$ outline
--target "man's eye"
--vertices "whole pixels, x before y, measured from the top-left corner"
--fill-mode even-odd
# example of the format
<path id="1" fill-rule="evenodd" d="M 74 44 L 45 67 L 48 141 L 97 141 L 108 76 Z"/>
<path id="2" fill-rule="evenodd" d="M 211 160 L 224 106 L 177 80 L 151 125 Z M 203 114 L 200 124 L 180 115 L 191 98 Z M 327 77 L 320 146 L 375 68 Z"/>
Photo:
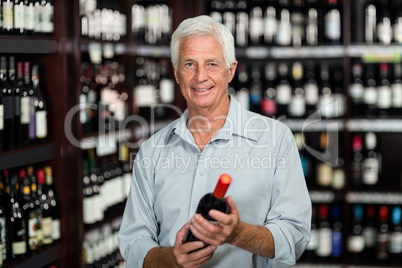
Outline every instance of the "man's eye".
<path id="1" fill-rule="evenodd" d="M 188 67 L 192 67 L 193 65 L 193 63 L 186 63 L 185 66 Z"/>

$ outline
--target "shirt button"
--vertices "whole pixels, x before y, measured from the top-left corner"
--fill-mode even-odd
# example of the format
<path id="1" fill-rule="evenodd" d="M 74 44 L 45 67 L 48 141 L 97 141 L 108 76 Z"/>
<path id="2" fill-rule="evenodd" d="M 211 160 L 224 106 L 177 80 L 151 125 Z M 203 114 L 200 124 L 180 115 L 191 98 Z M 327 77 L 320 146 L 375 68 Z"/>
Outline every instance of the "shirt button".
<path id="1" fill-rule="evenodd" d="M 198 207 L 198 203 L 195 203 L 194 207 Z"/>
<path id="2" fill-rule="evenodd" d="M 199 173 L 200 176 L 203 176 L 204 174 L 203 170 L 202 172 L 201 170 Z"/>

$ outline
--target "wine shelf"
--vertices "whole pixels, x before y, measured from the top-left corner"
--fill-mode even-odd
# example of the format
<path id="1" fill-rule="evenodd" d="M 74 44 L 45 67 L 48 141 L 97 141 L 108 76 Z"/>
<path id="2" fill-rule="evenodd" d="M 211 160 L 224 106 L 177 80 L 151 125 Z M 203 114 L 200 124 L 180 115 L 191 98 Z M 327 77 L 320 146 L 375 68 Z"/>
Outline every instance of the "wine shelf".
<path id="1" fill-rule="evenodd" d="M 319 119 L 315 120 L 303 119 L 286 119 L 282 120 L 279 121 L 281 121 L 289 127 L 292 131 L 297 131 L 310 132 L 333 131 L 340 131 L 344 130 L 345 125 L 344 120 L 340 119 Z"/>
<path id="2" fill-rule="evenodd" d="M 0 153 L 0 170 L 12 168 L 20 166 L 28 165 L 41 162 L 52 160 L 59 158 L 60 154 L 60 146 L 58 142 L 53 142 L 47 144 L 35 146 L 33 147 L 23 148 L 16 150 L 5 152 Z"/>
<path id="3" fill-rule="evenodd" d="M 402 132 L 402 119 L 351 119 L 346 122 L 346 127 L 349 131 L 354 132 L 363 132 L 367 131 L 380 132 Z"/>
<path id="4" fill-rule="evenodd" d="M 170 47 L 168 46 L 159 46 L 141 45 L 137 45 L 132 47 L 132 54 L 137 56 L 152 57 L 158 58 L 163 57 L 170 57 Z"/>
<path id="5" fill-rule="evenodd" d="M 21 263 L 15 265 L 11 264 L 10 267 L 21 268 L 43 267 L 44 267 L 58 260 L 62 255 L 62 244 L 58 244 L 54 246 L 29 258 Z"/>
<path id="6" fill-rule="evenodd" d="M 8 38 L 0 37 L 0 53 L 28 54 L 51 54 L 56 52 L 59 44 L 56 40 L 48 39 L 38 39 L 34 38 L 30 39 L 14 38 L 16 37 Z"/>
<path id="7" fill-rule="evenodd" d="M 399 191 L 398 193 L 394 192 L 348 192 L 346 195 L 346 201 L 349 203 L 375 204 L 377 204 L 401 205 L 402 203 L 402 195 Z"/>

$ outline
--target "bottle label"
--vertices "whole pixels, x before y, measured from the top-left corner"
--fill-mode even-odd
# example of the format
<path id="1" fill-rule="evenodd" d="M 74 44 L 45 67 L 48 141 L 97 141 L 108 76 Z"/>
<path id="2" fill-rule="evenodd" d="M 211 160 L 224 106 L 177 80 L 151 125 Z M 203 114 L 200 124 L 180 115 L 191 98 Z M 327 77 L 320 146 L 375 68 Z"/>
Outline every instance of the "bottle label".
<path id="1" fill-rule="evenodd" d="M 26 8 L 26 23 L 25 27 L 28 31 L 29 30 L 33 31 L 35 27 L 35 19 L 36 21 L 35 14 L 35 9 L 33 3 L 30 3 Z"/>
<path id="2" fill-rule="evenodd" d="M 364 103 L 370 105 L 375 105 L 377 102 L 377 91 L 375 87 L 366 87 L 364 93 Z"/>
<path id="3" fill-rule="evenodd" d="M 334 231 L 332 234 L 332 256 L 335 257 L 340 257 L 342 254 L 342 233 L 339 231 Z"/>
<path id="4" fill-rule="evenodd" d="M 305 92 L 305 96 L 306 104 L 309 105 L 315 105 L 317 104 L 319 100 L 318 87 L 316 84 L 312 83 L 307 83 L 304 88 Z"/>
<path id="5" fill-rule="evenodd" d="M 174 93 L 175 95 L 174 85 L 173 81 L 170 79 L 162 79 L 160 82 L 160 92 L 161 102 L 164 103 L 172 103 L 174 100 Z"/>
<path id="6" fill-rule="evenodd" d="M 33 250 L 37 249 L 38 243 L 37 234 L 37 230 L 40 229 L 40 225 L 38 221 L 38 219 L 35 212 L 30 212 L 30 217 L 28 221 L 28 225 L 29 241 L 29 247 L 32 251 Z"/>
<path id="7" fill-rule="evenodd" d="M 46 5 L 46 6 L 42 8 L 43 13 L 42 16 L 42 31 L 45 33 L 52 33 L 53 31 L 53 14 L 54 10 L 53 5 Z"/>
<path id="8" fill-rule="evenodd" d="M 317 256 L 324 257 L 330 256 L 332 251 L 332 233 L 331 229 L 327 228 L 323 228 L 319 229 L 319 247 L 317 247 L 316 252 Z"/>
<path id="9" fill-rule="evenodd" d="M 355 254 L 363 252 L 365 245 L 365 241 L 363 236 L 359 235 L 352 235 L 351 237 L 350 235 L 347 245 L 348 251 Z"/>
<path id="10" fill-rule="evenodd" d="M 391 108 L 392 102 L 392 92 L 390 87 L 386 86 L 381 86 L 379 87 L 378 88 L 378 98 L 377 107 L 381 109 L 387 109 Z"/>
<path id="11" fill-rule="evenodd" d="M 29 124 L 30 119 L 29 114 L 29 102 L 30 98 L 28 97 L 21 97 L 20 101 L 21 109 L 20 120 L 21 124 Z"/>
<path id="12" fill-rule="evenodd" d="M 40 3 L 41 2 L 36 2 L 34 7 L 35 11 L 34 13 L 36 14 L 35 19 L 36 19 L 35 22 L 34 31 L 41 34 L 43 26 L 43 14 L 42 7 Z"/>
<path id="13" fill-rule="evenodd" d="M 371 248 L 375 247 L 377 234 L 377 230 L 373 227 L 365 227 L 363 231 L 363 235 L 365 240 L 365 244 L 367 248 Z"/>
<path id="14" fill-rule="evenodd" d="M 350 95 L 354 103 L 361 103 L 362 99 L 363 101 L 364 92 L 364 88 L 362 84 L 355 83 L 350 85 Z"/>
<path id="15" fill-rule="evenodd" d="M 53 221 L 51 217 L 46 217 L 42 219 L 42 223 L 43 239 L 43 243 L 46 244 L 50 244 L 53 242 L 52 235 L 52 227 Z"/>
<path id="16" fill-rule="evenodd" d="M 3 130 L 4 128 L 4 107 L 1 103 L 0 105 L 0 130 Z"/>
<path id="17" fill-rule="evenodd" d="M 378 180 L 379 164 L 378 159 L 374 158 L 365 158 L 362 164 L 362 178 L 363 182 L 367 185 L 372 185 L 376 184 Z"/>
<path id="18" fill-rule="evenodd" d="M 345 181 L 345 174 L 343 169 L 335 169 L 333 172 L 333 178 L 332 187 L 335 189 L 342 189 L 344 187 Z"/>
<path id="19" fill-rule="evenodd" d="M 277 89 L 277 93 L 276 98 L 278 104 L 283 105 L 287 105 L 291 102 L 292 96 L 291 92 L 291 88 L 289 85 L 285 84 L 281 85 L 278 85 Z"/>
<path id="20" fill-rule="evenodd" d="M 17 29 L 24 29 L 25 27 L 25 7 L 22 1 L 20 4 L 14 6 L 14 28 Z"/>
<path id="21" fill-rule="evenodd" d="M 47 136 L 47 111 L 37 111 L 35 120 L 36 122 L 36 128 L 35 126 L 36 132 L 36 137 L 39 138 L 46 138 Z"/>
<path id="22" fill-rule="evenodd" d="M 389 255 L 389 249 L 390 235 L 387 233 L 379 233 L 377 236 L 377 258 L 381 260 L 385 260 L 388 259 Z"/>
<path id="23" fill-rule="evenodd" d="M 332 168 L 329 164 L 325 163 L 319 163 L 317 167 L 317 181 L 318 185 L 323 186 L 330 186 L 332 183 L 333 172 Z"/>
<path id="24" fill-rule="evenodd" d="M 29 139 L 33 140 L 36 136 L 35 125 L 35 107 L 36 97 L 29 97 Z"/>
<path id="25" fill-rule="evenodd" d="M 13 2 L 4 2 L 3 0 L 3 28 L 6 29 L 10 29 L 10 30 L 14 28 L 14 21 L 13 6 Z"/>
<path id="26" fill-rule="evenodd" d="M 402 83 L 395 83 L 391 85 L 392 91 L 392 107 L 397 108 L 402 108 Z"/>
<path id="27" fill-rule="evenodd" d="M 294 96 L 291 101 L 289 106 L 288 107 L 288 111 L 289 115 L 297 117 L 303 116 L 305 114 L 306 108 L 305 101 L 304 97 L 300 96 Z"/>
<path id="28" fill-rule="evenodd" d="M 27 252 L 26 243 L 24 240 L 23 241 L 15 242 L 12 243 L 12 254 L 15 255 L 21 255 L 26 253 Z"/>
<path id="29" fill-rule="evenodd" d="M 60 220 L 58 219 L 53 219 L 52 224 L 52 236 L 53 240 L 57 240 L 60 239 L 61 235 L 60 228 Z"/>
<path id="30" fill-rule="evenodd" d="M 341 36 L 341 19 L 339 11 L 335 9 L 333 9 L 327 13 L 325 17 L 325 33 L 327 38 L 333 40 L 339 40 Z"/>
<path id="31" fill-rule="evenodd" d="M 396 232 L 392 234 L 390 240 L 390 246 L 389 251 L 392 253 L 398 254 L 402 253 L 402 233 L 398 232 Z"/>

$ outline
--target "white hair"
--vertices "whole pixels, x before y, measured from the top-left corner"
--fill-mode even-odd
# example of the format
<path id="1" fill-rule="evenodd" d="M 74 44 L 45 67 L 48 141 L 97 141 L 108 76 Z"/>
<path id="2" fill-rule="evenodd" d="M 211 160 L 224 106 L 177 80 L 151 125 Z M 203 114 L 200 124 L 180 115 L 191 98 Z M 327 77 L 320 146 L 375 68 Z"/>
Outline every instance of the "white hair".
<path id="1" fill-rule="evenodd" d="M 201 15 L 196 17 L 187 19 L 180 23 L 178 27 L 172 35 L 170 48 L 171 50 L 171 60 L 174 67 L 176 70 L 178 65 L 179 57 L 179 50 L 180 42 L 184 39 L 189 37 L 200 36 L 213 36 L 218 42 L 221 46 L 224 60 L 228 68 L 236 61 L 235 54 L 234 40 L 233 36 L 227 28 L 222 24 L 218 22 L 210 17 L 205 15 Z"/>

